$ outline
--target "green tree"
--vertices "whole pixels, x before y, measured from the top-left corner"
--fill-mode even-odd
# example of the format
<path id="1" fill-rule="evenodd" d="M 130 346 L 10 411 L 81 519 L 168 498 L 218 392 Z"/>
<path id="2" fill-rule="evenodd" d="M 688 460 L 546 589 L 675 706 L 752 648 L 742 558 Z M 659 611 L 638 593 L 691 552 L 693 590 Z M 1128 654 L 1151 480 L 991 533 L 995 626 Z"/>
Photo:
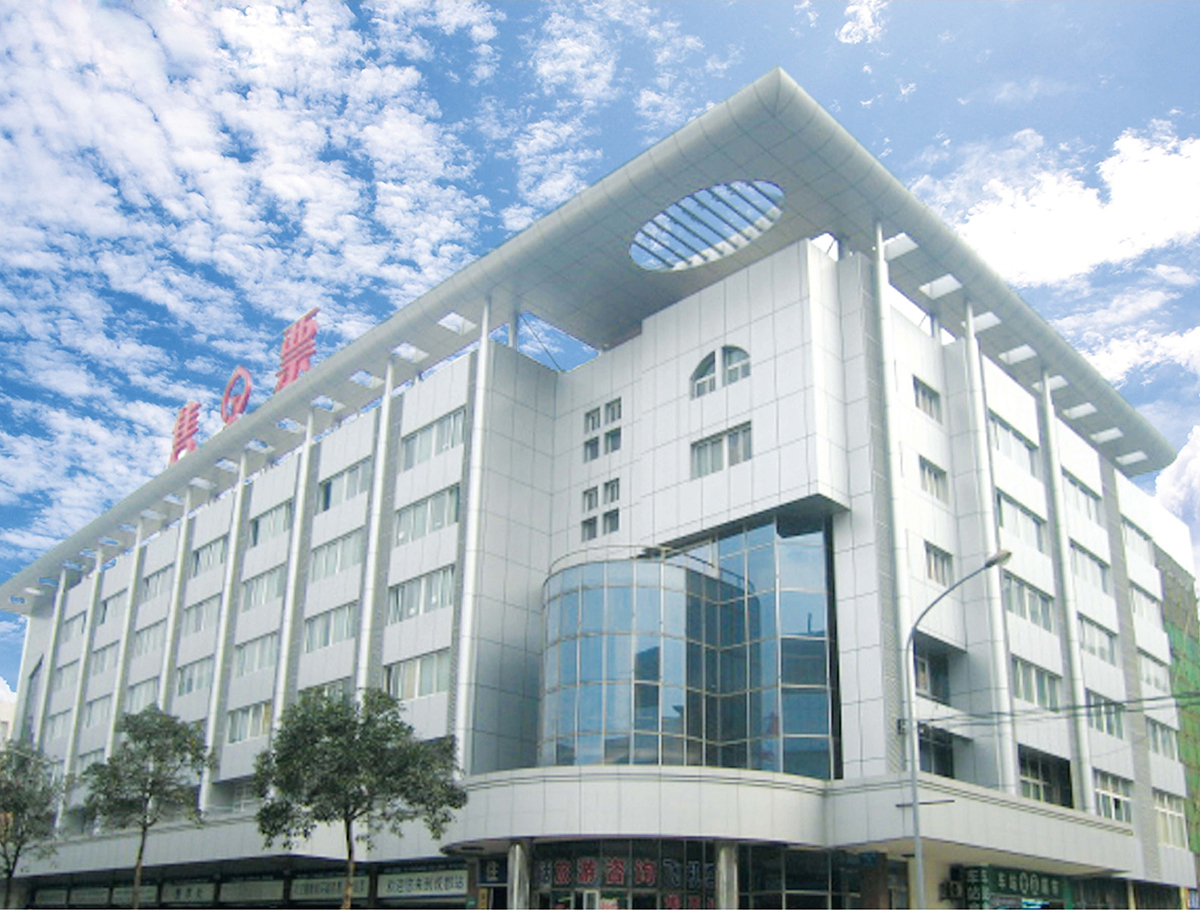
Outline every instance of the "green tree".
<path id="1" fill-rule="evenodd" d="M 189 724 L 151 705 L 139 713 L 122 715 L 116 726 L 119 744 L 107 761 L 92 765 L 83 772 L 82 779 L 88 790 L 84 805 L 86 815 L 114 828 L 138 828 L 139 840 L 134 872 L 132 907 L 139 907 L 143 862 L 148 831 L 163 819 L 182 813 L 200 822 L 196 788 L 199 776 L 204 770 L 215 767 L 215 756 L 206 753 L 201 723 Z"/>
<path id="2" fill-rule="evenodd" d="M 466 792 L 455 783 L 454 737 L 420 741 L 401 717 L 401 705 L 381 690 L 366 690 L 361 701 L 331 696 L 319 691 L 302 693 L 301 698 L 285 710 L 270 749 L 257 756 L 255 784 L 264 800 L 256 820 L 268 846 L 280 837 L 289 849 L 296 839 L 307 839 L 319 824 L 340 825 L 345 838 L 346 866 L 342 908 L 350 908 L 353 890 L 356 839 L 370 847 L 372 830 L 386 826 L 399 837 L 405 822 L 420 818 L 435 837 L 440 837 L 456 810 L 466 804 Z"/>
<path id="3" fill-rule="evenodd" d="M 35 749 L 9 741 L 0 752 L 0 860 L 3 864 L 5 877 L 3 907 L 10 907 L 12 882 L 20 860 L 28 851 L 39 857 L 50 856 L 55 850 L 54 837 L 56 812 L 63 793 L 63 785 L 53 778 L 49 762 Z"/>

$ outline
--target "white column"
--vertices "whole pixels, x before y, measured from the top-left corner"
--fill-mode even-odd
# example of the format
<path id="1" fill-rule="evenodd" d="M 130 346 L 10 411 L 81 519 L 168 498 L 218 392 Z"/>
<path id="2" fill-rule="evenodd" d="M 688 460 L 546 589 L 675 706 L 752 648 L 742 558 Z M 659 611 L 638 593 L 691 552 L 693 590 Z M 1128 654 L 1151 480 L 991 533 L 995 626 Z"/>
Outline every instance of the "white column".
<path id="1" fill-rule="evenodd" d="M 167 613 L 163 657 L 160 671 L 157 698 L 158 707 L 164 712 L 169 710 L 171 677 L 175 666 L 176 636 L 179 611 L 186 587 L 187 574 L 190 568 L 190 549 L 194 519 L 191 515 L 194 505 L 194 487 L 189 486 L 185 494 L 182 513 L 180 519 L 175 561 L 176 567 Z"/>
<path id="2" fill-rule="evenodd" d="M 1051 516 L 1053 555 L 1064 646 L 1071 695 L 1070 702 L 1077 707 L 1071 714 L 1071 731 L 1074 744 L 1074 760 L 1071 764 L 1076 807 L 1088 813 L 1094 813 L 1094 786 L 1086 712 L 1080 707 L 1086 704 L 1086 695 L 1078 637 L 1077 594 L 1069 560 L 1070 547 L 1067 529 L 1057 425 L 1048 372 L 1042 369 L 1039 415 L 1044 466 Z"/>
<path id="3" fill-rule="evenodd" d="M 116 724 L 119 719 L 127 670 L 128 656 L 135 622 L 145 549 L 143 545 L 145 534 L 145 522 L 149 519 L 141 518 L 138 522 L 135 540 L 131 554 L 130 572 L 123 618 L 123 627 L 118 646 L 117 669 L 114 679 L 114 685 L 110 698 L 110 713 L 109 726 L 105 749 L 105 758 L 111 757 L 115 745 L 116 737 Z"/>
<path id="4" fill-rule="evenodd" d="M 986 572 L 983 577 L 990 643 L 992 668 L 993 709 L 999 718 L 996 733 L 997 765 L 1000 789 L 1015 794 L 1018 790 L 1017 756 L 1015 727 L 1012 715 L 1013 705 L 1010 685 L 1006 619 L 996 572 Z M 966 329 L 964 340 L 964 351 L 967 362 L 967 387 L 972 445 L 974 450 L 983 550 L 982 558 L 986 559 L 999 550 L 995 507 L 995 489 L 991 467 L 991 450 L 987 433 L 988 411 L 982 373 L 981 353 L 975 333 L 973 309 L 969 300 L 965 306 Z"/>
<path id="5" fill-rule="evenodd" d="M 235 602 L 234 594 L 239 581 L 242 547 L 240 538 L 247 493 L 246 481 L 249 467 L 249 455 L 243 451 L 237 475 L 221 597 L 218 615 L 209 706 L 205 731 L 205 752 L 218 751 L 218 734 L 223 729 L 220 721 L 224 703 L 227 676 L 226 665 L 230 650 L 229 646 L 234 626 L 232 615 Z M 206 770 L 202 773 L 199 806 L 206 813 L 212 808 L 212 789 L 216 772 Z"/>
<path id="6" fill-rule="evenodd" d="M 69 777 L 74 771 L 82 697 L 85 691 L 91 655 L 95 613 L 99 604 L 102 587 L 103 572 L 100 568 L 103 560 L 103 549 L 100 548 L 91 579 L 91 588 L 86 616 L 74 695 L 71 721 L 69 729 L 67 749 L 64 762 L 64 775 Z M 60 806 L 57 825 L 61 826 L 63 813 L 61 809 L 69 795 L 64 793 Z"/>
<path id="7" fill-rule="evenodd" d="M 530 868 L 531 862 L 529 844 L 523 841 L 512 841 L 509 847 L 507 860 L 508 876 L 508 906 L 512 908 L 528 908 L 532 906 L 530 902 Z"/>
<path id="8" fill-rule="evenodd" d="M 484 428 L 490 356 L 489 328 L 491 303 L 490 298 L 484 301 L 477 356 L 470 443 L 471 447 L 467 472 L 461 598 L 454 662 L 455 709 L 454 728 L 459 767 L 468 773 L 467 738 L 473 724 L 474 645 L 476 630 L 474 616 L 479 590 L 480 547 L 483 515 L 482 502 Z"/>
<path id="9" fill-rule="evenodd" d="M 721 910 L 735 910 L 738 906 L 738 846 L 736 842 L 724 841 L 716 844 L 716 884 L 715 904 Z"/>
<path id="10" fill-rule="evenodd" d="M 355 689 L 361 692 L 372 685 L 371 662 L 377 627 L 381 629 L 380 614 L 387 604 L 379 603 L 378 581 L 381 570 L 380 562 L 390 555 L 391 548 L 383 542 L 383 527 L 390 524 L 384 520 L 391 507 L 385 509 L 385 496 L 388 487 L 389 475 L 395 469 L 388 459 L 391 443 L 391 430 L 396 369 L 394 360 L 388 359 L 382 397 L 378 410 L 370 507 L 363 593 L 360 599 L 360 619 Z"/>
<path id="11" fill-rule="evenodd" d="M 509 331 L 508 346 L 515 349 L 518 348 L 519 334 L 520 308 L 519 302 L 514 302 L 511 313 L 509 325 Z"/>
<path id="12" fill-rule="evenodd" d="M 43 661 L 43 671 L 42 690 L 39 694 L 36 716 L 34 720 L 34 743 L 39 747 L 43 747 L 42 733 L 51 690 L 51 681 L 55 672 L 56 654 L 67 590 L 68 569 L 62 568 L 55 594 L 50 637 Z M 95 562 L 93 571 L 99 572 L 99 562 Z"/>
<path id="13" fill-rule="evenodd" d="M 293 514 L 293 523 L 289 551 L 288 575 L 282 612 L 276 682 L 272 707 L 272 729 L 278 729 L 288 693 L 288 684 L 292 661 L 292 641 L 303 571 L 307 569 L 307 560 L 301 559 L 309 535 L 305 533 L 308 520 L 308 499 L 310 466 L 314 445 L 316 412 L 310 407 L 306 428 L 305 440 L 300 451 Z"/>

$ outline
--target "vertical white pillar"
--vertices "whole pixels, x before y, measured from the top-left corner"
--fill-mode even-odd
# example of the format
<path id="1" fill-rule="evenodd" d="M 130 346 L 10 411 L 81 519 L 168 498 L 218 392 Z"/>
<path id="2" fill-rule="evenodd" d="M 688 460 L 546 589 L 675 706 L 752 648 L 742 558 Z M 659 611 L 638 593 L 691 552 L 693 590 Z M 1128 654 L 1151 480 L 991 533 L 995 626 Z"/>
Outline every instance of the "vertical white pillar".
<path id="1" fill-rule="evenodd" d="M 145 523 L 148 519 L 139 519 L 131 556 L 130 573 L 124 612 L 122 633 L 119 639 L 117 662 L 117 669 L 114 679 L 114 685 L 110 700 L 110 711 L 109 726 L 105 749 L 105 758 L 111 757 L 115 745 L 116 735 L 115 725 L 119 719 L 127 670 L 128 658 L 135 622 L 145 549 L 143 545 L 145 534 Z"/>
<path id="2" fill-rule="evenodd" d="M 482 522 L 483 450 L 490 356 L 489 330 L 491 302 L 489 297 L 484 303 L 481 321 L 479 347 L 477 353 L 470 443 L 471 447 L 467 474 L 461 597 L 454 661 L 455 710 L 454 728 L 459 767 L 470 773 L 467 750 L 468 735 L 473 726 L 474 643 L 476 632 L 475 612 L 479 593 L 479 576 Z"/>
<path id="3" fill-rule="evenodd" d="M 508 881 L 508 906 L 512 908 L 527 908 L 532 906 L 530 902 L 530 871 L 531 861 L 529 843 L 522 841 L 512 841 L 509 846 L 507 867 Z"/>
<path id="4" fill-rule="evenodd" d="M 738 855 L 736 842 L 724 841 L 716 844 L 715 883 L 716 887 L 715 902 L 718 910 L 735 910 L 738 906 Z"/>
<path id="5" fill-rule="evenodd" d="M 310 408 L 306 426 L 305 440 L 301 449 L 297 471 L 296 493 L 294 502 L 292 534 L 289 547 L 289 562 L 279 641 L 279 655 L 272 708 L 272 730 L 278 730 L 287 697 L 291 670 L 295 620 L 302 583 L 302 572 L 307 569 L 307 560 L 301 558 L 309 535 L 305 533 L 308 521 L 310 465 L 314 446 L 316 412 Z"/>
<path id="6" fill-rule="evenodd" d="M 1087 704 L 1078 633 L 1077 607 L 1078 597 L 1069 561 L 1070 547 L 1066 526 L 1066 518 L 1057 423 L 1050 386 L 1049 372 L 1042 370 L 1039 414 L 1043 457 L 1051 520 L 1055 577 L 1061 609 L 1062 635 L 1068 671 L 1072 705 L 1081 706 Z M 1076 807 L 1088 813 L 1094 813 L 1094 790 L 1086 712 L 1079 706 L 1071 714 L 1071 732 L 1074 745 L 1074 760 L 1071 764 Z"/>
<path id="7" fill-rule="evenodd" d="M 515 349 L 518 348 L 519 335 L 520 307 L 519 302 L 514 302 L 510 316 L 508 342 L 508 346 Z"/>
<path id="8" fill-rule="evenodd" d="M 55 594 L 50 637 L 43 663 L 43 673 L 42 690 L 39 694 L 36 716 L 34 720 L 34 744 L 43 748 L 43 731 L 46 712 L 51 692 L 51 682 L 55 671 L 56 655 L 67 591 L 68 570 L 64 567 L 60 572 L 59 582 Z M 95 562 L 93 570 L 99 572 L 99 563 Z"/>
<path id="9" fill-rule="evenodd" d="M 187 576 L 190 569 L 190 549 L 194 519 L 191 514 L 194 506 L 194 487 L 190 486 L 186 490 L 180 522 L 175 561 L 176 568 L 167 613 L 163 655 L 158 684 L 157 703 L 160 710 L 168 711 L 171 701 L 170 695 L 171 677 L 175 668 L 176 634 L 179 611 L 186 587 Z"/>
<path id="10" fill-rule="evenodd" d="M 222 589 L 218 615 L 209 705 L 205 730 L 205 752 L 218 751 L 218 737 L 228 675 L 226 667 L 234 625 L 232 615 L 235 603 L 235 591 L 238 584 L 243 548 L 240 538 L 247 493 L 246 481 L 249 469 L 249 455 L 243 451 L 237 475 Z M 212 809 L 212 792 L 215 772 L 206 769 L 202 774 L 199 803 L 201 810 L 206 813 Z"/>
<path id="11" fill-rule="evenodd" d="M 72 715 L 69 729 L 67 749 L 64 764 L 64 775 L 69 776 L 74 773 L 82 697 L 85 691 L 90 662 L 95 615 L 99 604 L 102 587 L 103 572 L 101 568 L 104 549 L 100 548 L 91 579 L 91 588 L 82 639 L 82 643 L 74 694 L 72 701 Z M 64 794 L 60 804 L 60 810 L 58 814 L 58 825 L 61 826 L 63 814 L 61 810 L 66 801 L 68 794 Z"/>
<path id="12" fill-rule="evenodd" d="M 1018 791 L 1017 754 L 1012 698 L 1009 676 L 1009 660 L 1006 619 L 998 582 L 998 573 L 989 571 L 983 575 L 991 654 L 992 671 L 993 709 L 998 717 L 996 736 L 998 783 L 1003 791 L 1014 794 Z M 966 328 L 964 343 L 967 372 L 967 388 L 972 446 L 974 450 L 983 550 L 982 558 L 986 559 L 998 551 L 998 536 L 995 512 L 995 490 L 991 465 L 991 450 L 987 433 L 988 411 L 983 383 L 981 354 L 975 333 L 973 309 L 969 300 L 965 306 Z"/>
<path id="13" fill-rule="evenodd" d="M 396 369 L 394 360 L 388 359 L 382 397 L 378 410 L 373 466 L 372 484 L 363 592 L 360 601 L 358 659 L 354 684 L 359 693 L 372 685 L 371 666 L 376 629 L 382 626 L 380 619 L 385 604 L 379 602 L 378 580 L 381 572 L 380 562 L 392 551 L 383 541 L 383 527 L 391 525 L 384 519 L 391 508 L 385 508 L 385 499 L 390 479 L 388 475 L 395 469 L 388 459 L 389 454 Z"/>

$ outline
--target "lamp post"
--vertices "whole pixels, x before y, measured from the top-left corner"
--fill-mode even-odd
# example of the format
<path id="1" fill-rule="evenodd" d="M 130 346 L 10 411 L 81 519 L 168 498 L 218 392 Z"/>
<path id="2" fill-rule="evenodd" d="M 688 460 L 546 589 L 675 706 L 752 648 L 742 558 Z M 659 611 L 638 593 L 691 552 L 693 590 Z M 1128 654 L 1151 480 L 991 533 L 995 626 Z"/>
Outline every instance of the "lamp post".
<path id="1" fill-rule="evenodd" d="M 914 635 L 921 620 L 939 603 L 952 592 L 971 579 L 998 565 L 1005 563 L 1011 556 L 1010 551 L 1000 550 L 977 569 L 957 580 L 931 601 L 911 623 L 904 643 L 903 658 L 906 664 L 904 677 L 906 684 L 906 720 L 909 743 L 909 781 L 913 826 L 914 855 L 916 870 L 916 907 L 927 907 L 922 842 L 920 830 L 918 781 L 919 759 L 919 735 L 916 719 L 915 656 Z"/>

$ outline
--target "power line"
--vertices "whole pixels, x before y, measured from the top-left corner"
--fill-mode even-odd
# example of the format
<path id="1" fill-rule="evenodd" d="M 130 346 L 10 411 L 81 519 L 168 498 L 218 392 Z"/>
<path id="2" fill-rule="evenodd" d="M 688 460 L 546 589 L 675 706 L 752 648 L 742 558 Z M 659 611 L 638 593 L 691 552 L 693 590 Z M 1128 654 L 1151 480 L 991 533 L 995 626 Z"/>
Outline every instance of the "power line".
<path id="1" fill-rule="evenodd" d="M 558 363 L 550 350 L 536 331 L 525 313 L 520 313 L 517 317 L 517 324 L 514 328 L 514 332 L 518 332 L 519 339 L 519 321 L 524 318 L 527 327 L 551 360 L 555 367 L 560 372 L 564 372 L 562 368 Z M 517 347 L 517 339 L 514 339 L 514 347 Z"/>

